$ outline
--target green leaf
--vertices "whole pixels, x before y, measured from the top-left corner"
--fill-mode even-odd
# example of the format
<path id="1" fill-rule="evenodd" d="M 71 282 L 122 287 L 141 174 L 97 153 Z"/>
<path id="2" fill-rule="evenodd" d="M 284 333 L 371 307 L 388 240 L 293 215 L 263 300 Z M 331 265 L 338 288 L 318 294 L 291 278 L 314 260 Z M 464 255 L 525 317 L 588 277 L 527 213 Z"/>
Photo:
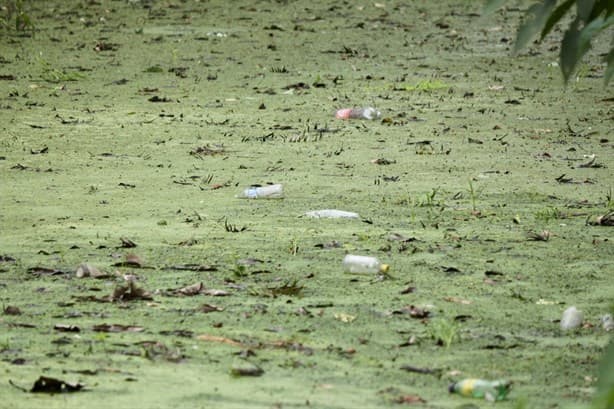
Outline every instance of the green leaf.
<path id="1" fill-rule="evenodd" d="M 577 0 L 576 5 L 578 17 L 581 22 L 587 23 L 592 12 L 594 6 L 595 0 Z"/>
<path id="2" fill-rule="evenodd" d="M 604 76 L 604 81 L 606 85 L 608 84 L 614 74 L 614 48 L 612 48 L 608 54 L 606 58 L 607 67 Z"/>
<path id="3" fill-rule="evenodd" d="M 591 13 L 589 20 L 590 22 L 600 16 L 605 10 L 606 18 L 614 13 L 614 3 L 610 0 L 598 0 L 594 6 Z"/>
<path id="4" fill-rule="evenodd" d="M 567 83 L 581 59 L 591 47 L 591 39 L 602 30 L 614 24 L 614 16 L 607 19 L 600 17 L 586 25 L 581 30 L 577 30 L 580 24 L 580 18 L 579 15 L 570 27 L 565 33 L 562 43 L 561 54 L 561 67 L 565 82 Z"/>
<path id="5" fill-rule="evenodd" d="M 506 0 L 488 0 L 485 4 L 482 10 L 482 15 L 486 15 L 491 14 L 502 6 L 505 1 Z"/>
<path id="6" fill-rule="evenodd" d="M 536 3 L 529 8 L 521 25 L 518 30 L 514 50 L 515 54 L 526 45 L 534 35 L 542 30 L 557 3 L 557 0 L 544 0 L 540 3 Z"/>
<path id="7" fill-rule="evenodd" d="M 567 12 L 571 7 L 574 4 L 575 0 L 567 0 L 556 8 L 550 15 L 542 30 L 541 34 L 540 41 L 544 39 L 549 32 L 551 31 L 554 26 Z"/>
<path id="8" fill-rule="evenodd" d="M 611 341 L 604 354 L 599 366 L 598 384 L 592 407 L 596 409 L 602 409 L 611 408 L 614 403 L 614 340 Z"/>
<path id="9" fill-rule="evenodd" d="M 591 39 L 607 28 L 614 25 L 614 15 L 612 15 L 605 19 L 600 17 L 592 21 L 581 30 L 580 35 L 579 50 L 580 54 L 577 59 L 580 59 L 590 49 L 591 45 L 590 43 Z M 606 58 L 607 66 L 604 78 L 606 85 L 608 82 L 612 75 L 612 71 L 614 68 L 614 55 L 613 57 L 614 48 L 612 48 Z"/>
<path id="10" fill-rule="evenodd" d="M 578 61 L 578 46 L 580 35 L 578 30 L 579 22 L 578 18 L 576 18 L 564 34 L 561 46 L 560 59 L 560 66 L 566 85 L 575 68 Z"/>
<path id="11" fill-rule="evenodd" d="M 601 31 L 609 26 L 614 24 L 614 16 L 606 19 L 599 17 L 583 27 L 583 28 L 580 32 L 579 47 L 578 51 L 579 53 L 578 60 L 590 49 L 591 45 L 590 43 L 593 37 L 594 37 Z"/>

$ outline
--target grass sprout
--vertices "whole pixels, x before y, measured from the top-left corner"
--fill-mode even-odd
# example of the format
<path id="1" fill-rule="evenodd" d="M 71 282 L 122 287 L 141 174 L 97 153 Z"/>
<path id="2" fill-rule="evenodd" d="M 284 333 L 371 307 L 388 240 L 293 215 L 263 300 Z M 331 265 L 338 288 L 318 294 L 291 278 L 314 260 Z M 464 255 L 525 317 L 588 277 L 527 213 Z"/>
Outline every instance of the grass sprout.
<path id="1" fill-rule="evenodd" d="M 564 218 L 563 214 L 558 208 L 554 207 L 546 207 L 539 210 L 535 213 L 535 219 L 545 222 L 550 222 L 548 221 Z"/>
<path id="2" fill-rule="evenodd" d="M 460 328 L 458 324 L 453 321 L 443 318 L 439 318 L 431 321 L 428 327 L 428 333 L 438 344 L 443 346 L 447 349 L 455 342 L 460 340 Z"/>

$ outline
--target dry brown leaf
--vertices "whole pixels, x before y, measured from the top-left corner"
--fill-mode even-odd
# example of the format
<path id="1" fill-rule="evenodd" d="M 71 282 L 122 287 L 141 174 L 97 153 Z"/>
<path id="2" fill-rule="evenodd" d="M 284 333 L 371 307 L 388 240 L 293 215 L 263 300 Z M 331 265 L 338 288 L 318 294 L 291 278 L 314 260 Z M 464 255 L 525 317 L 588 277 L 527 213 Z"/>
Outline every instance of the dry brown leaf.
<path id="1" fill-rule="evenodd" d="M 231 368 L 231 374 L 234 376 L 252 376 L 256 377 L 260 376 L 264 374 L 264 370 L 258 366 L 246 360 L 242 360 L 234 364 Z"/>
<path id="2" fill-rule="evenodd" d="M 410 306 L 405 306 L 398 310 L 395 310 L 391 313 L 396 314 L 408 314 L 413 318 L 422 319 L 427 318 L 430 316 L 430 312 L 426 309 L 424 308 L 420 308 L 413 305 L 408 305 Z"/>
<path id="3" fill-rule="evenodd" d="M 35 393 L 59 393 L 74 392 L 82 390 L 83 385 L 79 383 L 74 384 L 65 382 L 65 381 L 53 378 L 42 376 L 41 375 L 37 381 L 34 384 L 30 392 Z"/>
<path id="4" fill-rule="evenodd" d="M 79 278 L 89 277 L 98 278 L 105 278 L 111 275 L 100 270 L 94 266 L 88 263 L 80 264 L 75 273 L 76 277 Z"/>
<path id="5" fill-rule="evenodd" d="M 407 294 L 414 293 L 416 291 L 416 287 L 412 286 L 408 286 L 399 293 L 402 294 Z"/>
<path id="6" fill-rule="evenodd" d="M 369 161 L 372 163 L 378 165 L 388 165 L 396 163 L 396 160 L 391 160 L 384 158 L 379 158 Z"/>
<path id="7" fill-rule="evenodd" d="M 614 226 L 614 211 L 603 215 L 598 216 L 593 222 L 589 222 L 589 224 L 593 225 L 610 226 Z"/>
<path id="8" fill-rule="evenodd" d="M 128 238 L 124 237 L 120 237 L 121 245 L 121 247 L 126 248 L 131 248 L 138 247 L 136 246 L 138 245 Z"/>
<path id="9" fill-rule="evenodd" d="M 411 404 L 422 403 L 426 403 L 426 400 L 417 395 L 404 395 L 397 397 L 395 400 L 396 403 L 403 404 Z"/>
<path id="10" fill-rule="evenodd" d="M 142 260 L 139 256 L 135 254 L 130 253 L 125 256 L 125 261 L 128 263 L 138 265 L 139 267 L 143 265 L 143 261 Z"/>
<path id="11" fill-rule="evenodd" d="M 450 296 L 448 297 L 447 297 L 442 298 L 446 301 L 455 303 L 459 304 L 468 305 L 472 304 L 472 301 L 460 298 L 458 297 Z"/>
<path id="12" fill-rule="evenodd" d="M 334 318 L 340 321 L 345 323 L 349 323 L 353 322 L 356 318 L 356 316 L 344 313 L 335 313 L 334 316 Z"/>
<path id="13" fill-rule="evenodd" d="M 3 313 L 5 315 L 21 315 L 21 311 L 18 307 L 9 305 L 4 308 Z"/>
<path id="14" fill-rule="evenodd" d="M 53 329 L 59 331 L 64 332 L 80 332 L 80 328 L 78 326 L 66 324 L 55 324 Z"/>
<path id="15" fill-rule="evenodd" d="M 201 293 L 203 289 L 203 284 L 204 283 L 200 282 L 175 290 L 174 291 L 175 293 L 181 295 L 189 296 L 193 296 Z"/>
<path id="16" fill-rule="evenodd" d="M 577 166 L 581 168 L 598 167 L 595 165 L 596 155 L 594 154 L 590 154 L 592 155 L 584 155 L 585 162 L 582 163 Z"/>
<path id="17" fill-rule="evenodd" d="M 130 326 L 119 324 L 108 324 L 104 324 L 94 325 L 92 328 L 93 331 L 100 332 L 142 332 L 144 329 L 144 327 L 136 326 Z"/>
<path id="18" fill-rule="evenodd" d="M 60 275 L 69 274 L 69 272 L 67 271 L 57 269 L 53 268 L 49 268 L 41 266 L 37 266 L 35 267 L 31 267 L 27 269 L 27 272 L 38 276 L 47 275 L 51 276 L 54 275 Z"/>
<path id="19" fill-rule="evenodd" d="M 119 301 L 142 300 L 154 300 L 150 293 L 143 289 L 136 286 L 136 284 L 132 281 L 128 281 L 126 286 L 120 286 L 116 287 L 110 297 L 110 301 Z"/>
<path id="20" fill-rule="evenodd" d="M 542 232 L 538 233 L 531 231 L 527 233 L 527 236 L 529 240 L 538 241 L 547 241 L 551 238 L 552 234 L 549 230 L 543 230 Z"/>
<path id="21" fill-rule="evenodd" d="M 224 310 L 224 308 L 209 304 L 203 304 L 202 306 L 198 308 L 198 311 L 205 313 L 216 312 L 220 312 Z"/>
<path id="22" fill-rule="evenodd" d="M 203 341 L 221 343 L 241 347 L 245 346 L 242 343 L 226 337 L 212 335 L 206 334 L 202 334 L 197 336 L 197 339 Z"/>
<path id="23" fill-rule="evenodd" d="M 177 265 L 173 265 L 165 267 L 167 269 L 176 270 L 199 271 L 217 271 L 217 267 L 211 265 L 201 264 L 181 264 Z"/>

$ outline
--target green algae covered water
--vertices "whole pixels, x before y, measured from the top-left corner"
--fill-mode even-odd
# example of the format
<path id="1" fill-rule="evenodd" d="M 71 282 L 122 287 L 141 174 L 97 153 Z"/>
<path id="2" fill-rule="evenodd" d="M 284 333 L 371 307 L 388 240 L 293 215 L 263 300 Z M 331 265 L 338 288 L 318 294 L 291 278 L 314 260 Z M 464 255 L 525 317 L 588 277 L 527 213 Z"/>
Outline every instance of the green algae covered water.
<path id="1" fill-rule="evenodd" d="M 446 391 L 450 381 L 466 378 L 511 379 L 515 389 L 496 407 L 581 407 L 591 401 L 599 359 L 612 334 L 600 325 L 600 317 L 612 311 L 612 227 L 595 222 L 613 210 L 612 86 L 603 87 L 603 55 L 610 46 L 607 35 L 597 40 L 574 81 L 564 89 L 557 63 L 560 32 L 513 58 L 509 51 L 526 2 L 486 19 L 479 17 L 481 2 L 381 2 L 213 1 L 103 1 L 23 1 L 34 30 L 3 28 L 0 43 L 0 359 L 2 408 L 136 407 L 159 408 L 269 408 L 273 407 L 382 408 L 415 401 L 428 408 L 455 408 L 469 401 Z M 391 265 L 388 277 L 348 275 L 341 265 L 346 254 L 368 254 Z M 283 199 L 246 201 L 237 197 L 249 185 L 283 184 Z M 82 387 L 74 393 L 29 393 L 40 375 Z M 377 120 L 335 119 L 337 110 L 370 106 L 382 113 Z M 560 330 L 561 313 L 572 304 L 585 313 L 582 325 L 566 333 Z M 321 209 L 344 209 L 361 217 L 333 219 L 303 217 Z M 97 277 L 77 278 L 76 271 L 83 262 L 98 269 Z"/>

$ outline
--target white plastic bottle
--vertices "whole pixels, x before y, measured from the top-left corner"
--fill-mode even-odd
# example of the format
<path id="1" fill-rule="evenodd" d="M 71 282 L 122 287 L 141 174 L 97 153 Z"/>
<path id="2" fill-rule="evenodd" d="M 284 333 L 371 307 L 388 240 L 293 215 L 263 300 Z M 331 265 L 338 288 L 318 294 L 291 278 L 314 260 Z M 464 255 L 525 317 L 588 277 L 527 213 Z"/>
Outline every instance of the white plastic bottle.
<path id="1" fill-rule="evenodd" d="M 257 199 L 266 199 L 283 198 L 283 186 L 280 184 L 272 184 L 274 185 L 256 186 L 250 186 L 247 188 L 237 196 L 238 198 Z"/>
<path id="2" fill-rule="evenodd" d="M 375 257 L 368 256 L 352 255 L 349 254 L 344 257 L 342 265 L 345 271 L 349 273 L 360 274 L 365 274 L 386 273 L 389 269 L 389 265 L 380 263 L 380 261 Z"/>
<path id="3" fill-rule="evenodd" d="M 336 111 L 335 116 L 338 119 L 364 119 L 368 120 L 379 119 L 381 115 L 380 111 L 372 107 L 366 107 L 362 108 L 348 108 L 340 109 Z"/>

